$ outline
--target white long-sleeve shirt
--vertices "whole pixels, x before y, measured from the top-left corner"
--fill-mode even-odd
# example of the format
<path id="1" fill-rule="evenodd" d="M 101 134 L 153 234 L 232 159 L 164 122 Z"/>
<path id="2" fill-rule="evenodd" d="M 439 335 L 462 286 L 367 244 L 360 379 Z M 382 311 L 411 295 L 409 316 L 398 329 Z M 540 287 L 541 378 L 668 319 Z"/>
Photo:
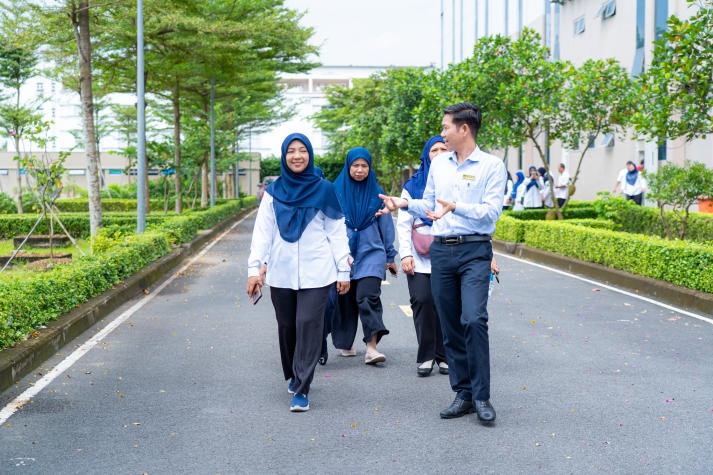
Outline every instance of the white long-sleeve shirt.
<path id="1" fill-rule="evenodd" d="M 336 220 L 326 216 L 320 210 L 306 227 L 298 241 L 291 243 L 283 240 L 279 233 L 273 203 L 275 199 L 266 191 L 260 204 L 254 226 L 248 263 L 248 277 L 257 276 L 263 264 L 267 263 L 266 284 L 272 287 L 295 289 L 319 288 L 338 281 L 350 281 L 350 267 L 348 261 L 350 254 L 344 218 Z"/>
<path id="2" fill-rule="evenodd" d="M 430 257 L 425 257 L 417 253 L 413 247 L 412 242 L 412 225 L 422 223 L 422 220 L 412 215 L 402 208 L 398 212 L 396 228 L 398 237 L 399 249 L 399 254 L 402 259 L 406 257 L 413 257 L 415 272 L 427 274 L 431 274 L 431 262 Z M 421 226 L 414 231 L 423 234 L 431 234 L 432 226 Z M 408 191 L 404 189 L 400 197 L 411 200 L 411 197 Z"/>

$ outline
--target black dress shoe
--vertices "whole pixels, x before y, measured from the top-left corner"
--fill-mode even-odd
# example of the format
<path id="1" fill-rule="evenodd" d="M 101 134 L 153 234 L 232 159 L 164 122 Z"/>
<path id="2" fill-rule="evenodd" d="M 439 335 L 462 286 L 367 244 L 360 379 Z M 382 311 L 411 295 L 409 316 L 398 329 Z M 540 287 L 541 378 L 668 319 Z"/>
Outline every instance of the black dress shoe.
<path id="1" fill-rule="evenodd" d="M 491 422 L 496 419 L 496 415 L 495 411 L 493 407 L 489 401 L 478 401 L 474 401 L 475 405 L 475 409 L 477 413 L 479 419 L 484 422 Z"/>
<path id="2" fill-rule="evenodd" d="M 456 397 L 449 407 L 445 409 L 440 412 L 440 417 L 446 419 L 462 417 L 463 416 L 474 412 L 474 408 L 473 403 L 469 400 L 460 399 Z"/>
<path id="3" fill-rule="evenodd" d="M 326 364 L 328 360 L 328 353 L 326 352 L 324 353 L 322 353 L 318 361 L 320 365 L 326 365 Z"/>
<path id="4" fill-rule="evenodd" d="M 422 377 L 426 377 L 430 375 L 432 371 L 434 366 L 434 362 L 432 361 L 431 360 L 431 365 L 426 367 L 420 366 L 417 368 L 417 372 L 418 376 Z"/>

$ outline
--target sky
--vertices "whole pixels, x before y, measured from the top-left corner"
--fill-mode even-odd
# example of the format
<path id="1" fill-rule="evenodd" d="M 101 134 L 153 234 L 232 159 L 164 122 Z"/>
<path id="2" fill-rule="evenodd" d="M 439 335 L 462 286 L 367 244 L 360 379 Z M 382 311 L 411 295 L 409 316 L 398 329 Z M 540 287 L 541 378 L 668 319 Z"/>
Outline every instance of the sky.
<path id="1" fill-rule="evenodd" d="M 441 61 L 441 23 L 440 16 L 441 2 L 437 0 L 285 0 L 285 7 L 306 12 L 301 22 L 302 26 L 314 28 L 315 32 L 311 43 L 320 47 L 319 61 L 326 66 L 439 66 Z"/>

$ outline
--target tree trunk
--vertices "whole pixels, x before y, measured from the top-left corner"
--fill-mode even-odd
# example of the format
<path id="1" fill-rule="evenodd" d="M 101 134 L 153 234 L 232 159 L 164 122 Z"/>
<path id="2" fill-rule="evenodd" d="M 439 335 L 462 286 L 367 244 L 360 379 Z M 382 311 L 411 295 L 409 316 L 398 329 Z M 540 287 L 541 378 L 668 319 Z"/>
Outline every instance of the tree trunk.
<path id="1" fill-rule="evenodd" d="M 16 129 L 14 139 L 18 162 L 17 163 L 17 202 L 18 214 L 23 214 L 22 191 L 22 178 L 21 171 L 22 167 L 21 163 L 20 140 L 19 133 Z"/>
<path id="2" fill-rule="evenodd" d="M 92 237 L 96 235 L 98 229 L 102 227 L 102 215 L 100 191 L 101 185 L 94 119 L 94 110 L 92 84 L 90 23 L 89 0 L 80 0 L 71 15 L 78 49 L 80 77 L 80 96 L 84 128 L 87 170 L 87 179 L 90 221 L 90 233 Z"/>
<path id="3" fill-rule="evenodd" d="M 179 80 L 177 77 L 176 79 L 172 96 L 173 112 L 174 125 L 173 129 L 174 149 L 174 167 L 175 195 L 176 199 L 175 204 L 175 211 L 177 214 L 181 214 L 183 209 L 182 196 L 181 165 L 181 139 L 180 135 L 181 125 L 180 127 L 181 115 L 180 104 L 179 100 L 180 96 Z"/>
<path id="4" fill-rule="evenodd" d="M 208 160 L 207 153 L 204 153 L 204 159 L 201 164 L 201 207 L 206 209 L 209 205 L 209 179 Z"/>

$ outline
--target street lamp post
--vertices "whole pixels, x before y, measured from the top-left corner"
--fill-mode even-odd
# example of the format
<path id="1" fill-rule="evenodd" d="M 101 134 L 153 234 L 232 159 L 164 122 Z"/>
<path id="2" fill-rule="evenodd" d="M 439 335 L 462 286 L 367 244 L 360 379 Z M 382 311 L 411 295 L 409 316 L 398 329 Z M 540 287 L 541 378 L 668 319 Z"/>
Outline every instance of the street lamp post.
<path id="1" fill-rule="evenodd" d="M 137 115 L 137 234 L 143 233 L 146 228 L 146 167 L 145 118 L 145 89 L 144 66 L 144 49 L 143 6 L 143 0 L 137 0 Z"/>

